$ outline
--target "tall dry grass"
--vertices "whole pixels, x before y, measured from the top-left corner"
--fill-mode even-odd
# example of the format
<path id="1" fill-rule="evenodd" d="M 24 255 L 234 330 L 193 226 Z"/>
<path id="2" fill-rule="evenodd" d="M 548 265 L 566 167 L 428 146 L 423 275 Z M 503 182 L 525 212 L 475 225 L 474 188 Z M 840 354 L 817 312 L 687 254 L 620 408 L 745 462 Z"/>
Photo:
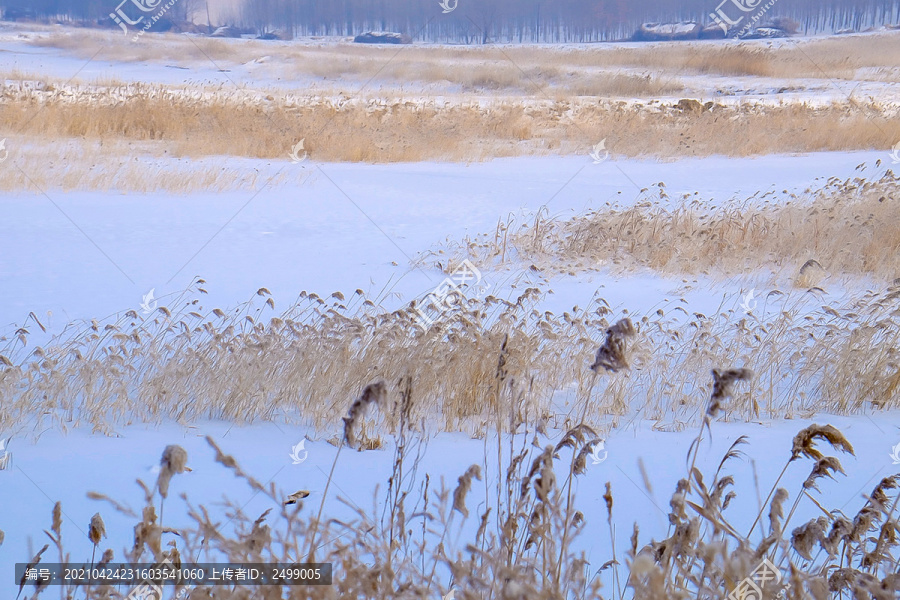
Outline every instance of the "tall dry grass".
<path id="1" fill-rule="evenodd" d="M 839 103 L 818 107 L 806 104 L 718 106 L 708 103 L 712 110 L 686 110 L 683 104 L 651 103 L 647 105 L 585 98 L 469 100 L 458 102 L 428 99 L 412 100 L 334 96 L 328 97 L 218 89 L 183 90 L 154 85 L 134 84 L 108 88 L 0 86 L 0 136 L 21 135 L 38 144 L 68 140 L 156 142 L 177 158 L 222 155 L 286 160 L 291 147 L 302 138 L 312 160 L 383 162 L 434 160 L 474 161 L 494 157 L 552 153 L 585 154 L 603 138 L 613 155 L 674 157 L 719 155 L 744 156 L 775 153 L 890 148 L 900 136 L 900 125 L 878 101 Z"/>
<path id="2" fill-rule="evenodd" d="M 264 289 L 254 300 L 228 312 L 202 305 L 202 281 L 193 289 L 166 299 L 151 316 L 131 311 L 106 320 L 72 324 L 66 331 L 38 347 L 28 342 L 38 318 L 0 340 L 0 428 L 14 432 L 89 426 L 105 433 L 131 422 L 226 420 L 237 424 L 265 420 L 301 423 L 326 432 L 339 424 L 335 409 L 375 371 L 390 382 L 412 377 L 420 391 L 413 419 L 441 430 L 477 433 L 496 410 L 514 410 L 515 420 L 535 414 L 560 427 L 583 420 L 595 428 L 615 427 L 636 416 L 657 421 L 660 427 L 681 429 L 699 418 L 698 388 L 713 361 L 743 365 L 759 374 L 751 390 L 734 398 L 730 419 L 801 417 L 823 412 L 850 414 L 897 407 L 900 402 L 900 328 L 897 306 L 900 290 L 896 285 L 849 297 L 844 303 L 822 306 L 813 292 L 773 290 L 760 299 L 755 314 L 743 314 L 738 295 L 710 314 L 690 313 L 678 301 L 645 315 L 631 315 L 636 332 L 626 363 L 636 367 L 624 377 L 608 381 L 590 376 L 595 350 L 612 318 L 621 314 L 600 297 L 560 315 L 538 311 L 540 298 L 552 289 L 530 288 L 510 301 L 492 296 L 449 309 L 429 328 L 423 331 L 411 306 L 389 313 L 358 292 L 345 299 L 339 292 L 328 298 L 304 293 L 297 302 L 279 311 Z M 507 398 L 496 391 L 497 353 L 504 353 L 503 370 L 512 387 Z"/>
<path id="3" fill-rule="evenodd" d="M 58 191 L 94 191 L 120 193 L 145 193 L 160 192 L 172 194 L 257 190 L 263 185 L 301 185 L 308 172 L 298 169 L 286 169 L 279 172 L 277 165 L 268 170 L 238 165 L 224 166 L 213 157 L 191 160 L 169 156 L 164 143 L 155 141 L 129 142 L 122 139 L 89 140 L 76 138 L 33 139 L 23 135 L 7 136 L 5 146 L 10 156 L 0 167 L 0 191 L 26 191 L 34 193 Z"/>
<path id="4" fill-rule="evenodd" d="M 637 521 L 626 549 L 616 547 L 616 495 L 608 481 L 603 496 L 607 522 L 588 522 L 574 484 L 585 473 L 586 459 L 601 438 L 584 422 L 549 435 L 527 420 L 522 437 L 497 435 L 499 477 L 489 482 L 478 463 L 466 468 L 453 489 L 431 483 L 430 474 L 419 472 L 425 437 L 414 425 L 415 406 L 422 401 L 416 379 L 403 379 L 395 385 L 372 382 L 354 403 L 341 402 L 349 428 L 358 427 L 363 403 L 400 421 L 392 432 L 394 464 L 384 492 L 376 491 L 372 513 L 356 508 L 352 519 L 329 518 L 327 491 L 341 455 L 338 451 L 319 506 L 305 504 L 306 491 L 290 493 L 260 482 L 208 437 L 216 461 L 270 505 L 261 515 L 247 514 L 239 503 L 226 499 L 226 521 L 204 506 L 194 506 L 183 493 L 190 525 L 173 529 L 162 522 L 171 478 L 188 470 L 189 456 L 180 446 L 168 446 L 164 452 L 156 485 L 137 480 L 145 495 L 141 513 L 97 492 L 88 496 L 135 520 L 134 544 L 121 553 L 125 562 L 190 566 L 195 561 L 276 564 L 316 561 L 332 563 L 333 586 L 262 586 L 240 582 L 227 586 L 171 586 L 178 595 L 196 600 L 312 598 L 407 599 L 444 596 L 450 590 L 462 600 L 558 600 L 562 598 L 656 600 L 684 599 L 719 600 L 736 590 L 764 564 L 767 577 L 754 580 L 768 598 L 836 600 L 846 597 L 889 600 L 900 591 L 900 578 L 896 575 L 898 474 L 879 481 L 854 514 L 829 509 L 819 490 L 844 473 L 840 457 L 854 452 L 851 442 L 834 426 L 813 424 L 797 433 L 786 456 L 785 466 L 760 505 L 756 521 L 744 531 L 732 524 L 728 508 L 734 498 L 750 488 L 729 474 L 729 466 L 744 455 L 745 435 L 734 441 L 713 473 L 704 473 L 695 466 L 704 432 L 709 431 L 716 414 L 729 402 L 734 386 L 753 377 L 746 370 L 715 369 L 712 392 L 705 401 L 704 425 L 688 452 L 688 469 L 672 494 L 665 538 L 648 540 Z M 61 595 L 87 600 L 107 600 L 120 597 L 111 587 L 101 585 L 82 589 L 63 585 Z M 48 535 L 62 563 L 69 562 L 62 536 L 62 504 L 57 501 Z M 800 462 L 810 465 L 809 476 L 798 486 L 779 487 L 788 465 Z M 495 355 L 497 370 L 492 377 L 499 392 L 509 386 L 505 348 Z M 90 537 L 96 554 L 106 530 L 99 512 L 90 521 Z M 594 555 L 607 561 L 592 565 L 574 542 L 590 534 Z M 47 586 L 22 580 L 19 588 L 28 600 L 40 598 Z M 801 504 L 824 515 L 802 523 L 793 518 Z M 49 543 L 27 562 L 32 568 L 48 562 Z M 113 563 L 117 551 L 105 548 L 99 564 Z M 493 448 L 485 445 L 484 464 L 491 464 Z M 606 589 L 598 574 L 610 571 Z M 346 434 L 340 444 L 353 444 Z"/>
<path id="5" fill-rule="evenodd" d="M 859 176 L 842 180 L 833 177 L 820 188 L 776 202 L 766 198 L 774 193 L 757 194 L 743 202 L 706 203 L 695 194 L 670 198 L 662 181 L 632 206 L 620 207 L 609 205 L 569 219 L 552 219 L 543 209 L 530 221 L 513 220 L 500 221 L 495 232 L 450 245 L 443 252 L 459 261 L 467 257 L 478 264 L 511 265 L 523 269 L 532 267 L 548 275 L 606 269 L 623 272 L 644 268 L 667 274 L 710 274 L 724 277 L 770 270 L 780 282 L 791 281 L 803 290 L 819 286 L 827 275 L 833 283 L 848 278 L 872 277 L 888 283 L 900 277 L 900 204 L 895 193 L 900 178 L 889 169 L 877 179 L 864 178 L 865 164 L 858 165 Z M 434 252 L 422 258 L 422 263 L 429 263 Z"/>

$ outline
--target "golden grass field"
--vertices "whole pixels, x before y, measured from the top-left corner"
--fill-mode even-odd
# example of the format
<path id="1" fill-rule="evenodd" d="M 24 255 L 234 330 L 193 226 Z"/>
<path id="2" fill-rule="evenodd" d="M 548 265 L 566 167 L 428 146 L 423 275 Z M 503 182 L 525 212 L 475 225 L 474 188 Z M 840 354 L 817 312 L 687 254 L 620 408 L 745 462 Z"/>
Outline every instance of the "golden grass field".
<path id="1" fill-rule="evenodd" d="M 227 156 L 287 160 L 289 150 L 301 139 L 313 161 L 392 162 L 431 160 L 476 161 L 520 155 L 587 154 L 601 139 L 616 157 L 754 156 L 774 153 L 890 149 L 900 137 L 896 103 L 877 94 L 856 92 L 857 84 L 876 81 L 886 93 L 897 79 L 900 33 L 809 40 L 770 46 L 765 43 L 616 45 L 496 47 L 413 46 L 400 48 L 368 47 L 341 42 L 265 43 L 252 40 L 216 40 L 164 34 L 133 44 L 107 32 L 76 30 L 31 34 L 29 43 L 86 58 L 117 61 L 124 71 L 132 61 L 225 73 L 233 82 L 184 84 L 126 83 L 113 74 L 89 80 L 53 78 L 15 68 L 0 72 L 0 130 L 17 168 L 0 180 L 0 190 L 47 188 L 141 191 L 189 191 L 205 187 L 241 190 L 252 186 L 250 171 L 231 168 L 220 174 L 200 168 L 196 182 L 188 181 L 178 168 L 162 166 L 157 177 L 140 163 L 143 155 L 188 158 Z M 737 76 L 747 77 L 746 89 L 795 89 L 801 96 L 745 99 L 720 95 L 717 89 Z M 46 153 L 67 167 L 41 175 L 39 156 Z M 238 83 L 236 71 L 247 68 L 255 84 Z M 816 101 L 803 99 L 804 85 L 824 96 Z M 100 169 L 117 171 L 106 180 L 96 175 Z M 89 151 L 102 143 L 104 159 Z"/>
<path id="2" fill-rule="evenodd" d="M 749 156 L 776 153 L 890 148 L 900 136 L 900 122 L 888 119 L 884 107 L 876 101 L 817 107 L 803 105 L 718 107 L 698 112 L 665 102 L 648 105 L 596 100 L 527 102 L 502 101 L 484 106 L 471 102 L 455 105 L 384 100 L 344 101 L 338 99 L 281 97 L 230 91 L 203 95 L 148 85 L 135 85 L 76 92 L 4 89 L 0 94 L 0 130 L 5 131 L 13 161 L 18 164 L 15 141 L 33 147 L 38 153 L 47 146 L 58 148 L 68 141 L 141 143 L 157 154 L 195 158 L 218 155 L 287 160 L 291 147 L 302 139 L 312 161 L 397 162 L 428 160 L 478 161 L 496 157 L 535 154 L 586 154 L 602 139 L 613 156 L 670 157 L 722 155 Z M 71 170 L 87 175 L 84 187 L 98 186 L 86 172 L 92 164 L 73 149 L 65 158 Z M 3 188 L 16 190 L 23 180 L 4 178 Z M 28 161 L 22 168 L 38 165 Z"/>

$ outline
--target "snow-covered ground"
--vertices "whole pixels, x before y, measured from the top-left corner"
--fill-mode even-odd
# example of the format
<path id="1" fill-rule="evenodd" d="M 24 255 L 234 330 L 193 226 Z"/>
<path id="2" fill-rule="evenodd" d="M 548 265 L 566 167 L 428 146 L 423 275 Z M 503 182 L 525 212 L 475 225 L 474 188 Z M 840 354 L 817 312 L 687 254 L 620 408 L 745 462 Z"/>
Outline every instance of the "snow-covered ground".
<path id="1" fill-rule="evenodd" d="M 769 201 L 817 187 L 831 176 L 843 179 L 860 174 L 854 169 L 862 162 L 871 166 L 863 175 L 876 179 L 875 161 L 890 158 L 883 151 L 762 157 L 755 159 L 708 158 L 667 162 L 612 159 L 596 165 L 588 156 L 502 159 L 476 164 L 428 163 L 380 165 L 258 162 L 260 170 L 303 169 L 309 173 L 301 186 L 263 187 L 257 192 L 236 192 L 180 196 L 48 191 L 48 196 L 22 193 L 0 195 L 0 333 L 22 323 L 32 311 L 56 332 L 71 320 L 100 317 L 137 308 L 150 289 L 164 305 L 166 296 L 184 290 L 195 275 L 207 280 L 207 308 L 236 306 L 265 286 L 282 307 L 304 290 L 325 296 L 337 290 L 347 295 L 359 287 L 373 295 L 389 290 L 400 295 L 384 299 L 390 309 L 432 290 L 444 278 L 433 265 L 412 266 L 418 254 L 438 247 L 442 242 L 494 231 L 498 221 L 533 213 L 545 205 L 551 216 L 567 217 L 609 203 L 630 204 L 639 198 L 652 198 L 657 183 L 664 182 L 673 203 L 684 193 L 715 202 L 746 199 L 759 192 L 774 191 Z M 608 302 L 641 314 L 668 294 L 681 293 L 682 281 L 651 276 L 623 281 L 598 274 L 575 280 L 559 277 L 546 310 L 567 310 L 586 303 L 602 285 Z M 700 312 L 717 307 L 723 294 L 738 294 L 746 282 L 697 281 L 694 297 Z M 495 286 L 511 279 L 511 273 L 492 273 L 482 264 L 485 277 Z"/>

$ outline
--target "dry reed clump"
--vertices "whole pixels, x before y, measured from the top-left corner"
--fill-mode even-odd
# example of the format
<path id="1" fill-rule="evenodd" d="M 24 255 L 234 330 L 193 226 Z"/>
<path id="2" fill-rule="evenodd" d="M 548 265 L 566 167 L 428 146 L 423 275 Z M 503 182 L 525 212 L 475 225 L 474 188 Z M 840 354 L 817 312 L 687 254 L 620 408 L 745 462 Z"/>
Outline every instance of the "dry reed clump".
<path id="1" fill-rule="evenodd" d="M 892 282 L 900 273 L 900 227 L 898 223 L 897 175 L 889 170 L 878 179 L 869 180 L 861 177 L 843 180 L 834 177 L 821 188 L 783 202 L 769 202 L 755 196 L 739 204 L 709 205 L 687 195 L 680 199 L 670 198 L 660 182 L 658 201 L 642 200 L 630 207 L 607 206 L 567 220 L 552 220 L 541 210 L 531 222 L 500 221 L 495 232 L 446 249 L 452 257 L 466 257 L 479 264 L 526 264 L 550 274 L 604 269 L 624 271 L 642 267 L 666 273 L 699 273 L 728 276 L 761 270 L 788 271 L 791 284 L 807 290 L 827 282 L 826 275 L 851 277 L 870 276 Z"/>
<path id="2" fill-rule="evenodd" d="M 528 417 L 573 423 L 614 424 L 635 410 L 663 426 L 681 428 L 697 420 L 707 407 L 697 399 L 712 364 L 738 364 L 757 374 L 749 389 L 736 394 L 727 418 L 800 417 L 821 412 L 845 413 L 894 408 L 900 403 L 898 286 L 860 294 L 832 307 L 808 302 L 808 292 L 788 294 L 775 290 L 759 301 L 758 316 L 744 314 L 737 306 L 722 306 L 712 314 L 690 313 L 678 306 L 644 316 L 632 315 L 631 336 L 620 361 L 618 342 L 592 371 L 604 331 L 613 328 L 613 311 L 602 297 L 560 315 L 535 310 L 543 292 L 531 287 L 513 302 L 492 296 L 453 307 L 424 332 L 410 307 L 386 313 L 360 291 L 344 299 L 307 294 L 278 314 L 267 291 L 228 313 L 201 305 L 202 279 L 191 290 L 168 300 L 146 319 L 133 310 L 106 320 L 77 323 L 39 347 L 29 343 L 30 323 L 0 339 L 0 429 L 12 431 L 87 426 L 110 433 L 124 423 L 219 419 L 242 424 L 261 420 L 304 423 L 326 433 L 340 429 L 343 397 L 356 397 L 373 372 L 389 383 L 408 377 L 418 382 L 420 402 L 406 403 L 390 388 L 376 417 L 392 430 L 400 426 L 400 417 L 448 431 L 483 431 L 485 421 L 501 431 L 513 431 Z M 603 360 L 611 366 L 639 366 L 606 378 Z M 351 435 L 365 441 L 365 428 L 353 424 Z"/>
<path id="3" fill-rule="evenodd" d="M 124 554 L 129 562 L 140 559 L 145 548 L 152 552 L 146 560 L 188 563 L 202 552 L 205 560 L 266 563 L 290 563 L 317 560 L 334 565 L 334 585 L 301 589 L 239 584 L 226 589 L 199 586 L 191 590 L 189 598 L 243 598 L 250 599 L 293 598 L 422 598 L 449 584 L 465 598 L 479 590 L 499 598 L 556 598 L 558 591 L 591 590 L 595 598 L 600 582 L 585 579 L 586 558 L 582 552 L 575 553 L 570 544 L 585 527 L 584 516 L 571 505 L 573 472 L 567 482 L 558 486 L 559 452 L 571 449 L 574 456 L 580 453 L 591 429 L 583 425 L 567 433 L 562 443 L 536 451 L 523 442 L 507 466 L 503 484 L 490 491 L 478 464 L 466 469 L 452 495 L 446 488 L 430 489 L 430 477 L 418 474 L 422 447 L 419 433 L 408 441 L 410 408 L 419 401 L 413 394 L 412 379 L 404 376 L 393 387 L 381 382 L 369 385 L 348 412 L 358 420 L 362 404 L 384 401 L 386 391 L 401 394 L 400 426 L 393 429 L 395 460 L 381 517 L 358 510 L 353 520 L 335 520 L 323 514 L 324 498 L 315 517 L 305 511 L 302 500 L 310 494 L 304 490 L 286 497 L 273 484 L 266 488 L 242 470 L 235 458 L 225 454 L 212 439 L 207 438 L 217 461 L 274 504 L 257 518 L 245 514 L 238 505 L 227 502 L 228 521 L 222 523 L 207 508 L 188 505 L 188 515 L 195 525 L 175 530 L 157 526 L 153 502 L 155 493 L 139 480 L 147 498 L 144 513 L 135 530 L 135 546 Z M 476 482 L 482 482 L 493 504 L 480 515 L 478 532 L 473 537 L 459 538 L 469 515 L 466 500 Z M 93 494 L 94 499 L 110 502 L 115 510 L 134 517 L 134 512 L 101 495 Z M 107 599 L 102 590 L 86 589 L 84 600 Z M 565 510 L 561 508 L 566 493 L 570 499 Z M 566 532 L 561 541 L 555 537 L 563 528 Z M 463 523 L 453 520 L 459 514 Z"/>
<path id="4" fill-rule="evenodd" d="M 742 368 L 733 368 L 729 369 L 712 369 L 713 381 L 713 386 L 709 404 L 706 413 L 708 417 L 716 417 L 722 408 L 723 403 L 727 398 L 731 397 L 733 392 L 732 387 L 736 381 L 747 381 L 753 378 L 753 373 L 750 369 Z"/>
<path id="5" fill-rule="evenodd" d="M 75 139 L 107 143 L 152 143 L 181 158 L 221 155 L 287 160 L 290 148 L 302 138 L 313 161 L 388 162 L 432 160 L 480 160 L 495 157 L 554 153 L 585 153 L 601 139 L 609 139 L 609 148 L 620 156 L 746 156 L 784 152 L 890 148 L 900 135 L 900 125 L 894 120 L 879 121 L 872 115 L 888 114 L 877 101 L 834 103 L 821 107 L 799 104 L 719 106 L 699 114 L 679 109 L 678 104 L 648 104 L 593 98 L 506 97 L 452 102 L 438 97 L 409 101 L 393 97 L 346 97 L 336 94 L 299 95 L 284 91 L 262 92 L 218 89 L 182 90 L 158 85 L 130 84 L 108 88 L 84 88 L 72 85 L 46 90 L 12 85 L 0 85 L 0 129 L 36 141 L 48 139 L 55 143 Z M 137 168 L 130 165 L 115 177 L 122 182 Z"/>
<path id="6" fill-rule="evenodd" d="M 600 368 L 613 373 L 629 368 L 628 354 L 628 338 L 634 337 L 636 333 L 632 321 L 627 318 L 616 323 L 607 330 L 605 343 L 598 349 L 595 360 L 590 369 L 598 373 Z"/>
<path id="7" fill-rule="evenodd" d="M 609 559 L 595 571 L 574 542 L 597 525 L 587 521 L 574 490 L 578 459 L 597 434 L 582 423 L 562 433 L 559 443 L 540 447 L 534 422 L 525 422 L 523 435 L 498 437 L 498 445 L 509 443 L 511 450 L 497 464 L 502 477 L 482 479 L 480 465 L 472 465 L 459 478 L 456 490 L 430 488 L 430 475 L 419 473 L 421 450 L 413 454 L 400 429 L 394 431 L 395 460 L 382 510 L 376 500 L 372 514 L 356 507 L 350 519 L 329 518 L 322 503 L 316 516 L 304 510 L 302 491 L 286 497 L 273 483 L 266 487 L 242 471 L 237 461 L 208 439 L 218 461 L 272 504 L 258 516 L 246 514 L 238 504 L 225 500 L 226 522 L 204 506 L 194 507 L 184 493 L 189 526 L 165 529 L 156 520 L 154 491 L 138 479 L 147 501 L 134 531 L 134 546 L 124 552 L 125 561 L 189 565 L 202 555 L 207 562 L 286 564 L 316 560 L 333 564 L 333 586 L 262 586 L 238 581 L 227 588 L 201 585 L 189 590 L 189 598 L 262 600 L 283 599 L 409 599 L 444 595 L 448 588 L 464 599 L 511 600 L 577 598 L 630 600 L 719 599 L 740 590 L 750 576 L 769 598 L 838 600 L 846 596 L 887 600 L 900 593 L 900 580 L 895 573 L 898 548 L 898 474 L 880 480 L 855 516 L 828 510 L 813 495 L 820 479 L 844 473 L 838 456 L 826 456 L 816 444 L 826 442 L 836 451 L 852 453 L 852 446 L 839 430 L 829 425 L 812 425 L 796 434 L 787 464 L 804 458 L 814 462 L 786 517 L 784 509 L 791 493 L 780 485 L 784 470 L 774 483 L 753 525 L 744 534 L 725 516 L 739 483 L 726 470 L 748 440 L 742 436 L 732 444 L 709 480 L 692 462 L 671 498 L 667 537 L 640 544 L 640 523 L 635 523 L 630 542 L 621 559 L 615 544 L 615 494 L 607 481 L 604 496 L 611 546 L 592 535 L 593 553 Z M 747 374 L 722 368 L 715 376 L 718 385 L 710 400 L 725 401 L 729 384 Z M 476 529 L 464 527 L 471 515 L 466 503 L 477 482 L 485 487 Z M 59 552 L 59 562 L 69 562 L 61 537 L 61 503 L 55 504 L 50 537 Z M 111 589 L 99 585 L 77 592 L 85 600 L 108 600 L 115 597 Z M 825 514 L 798 525 L 791 522 L 801 502 Z M 20 592 L 28 585 L 33 599 L 44 591 L 41 580 L 30 584 L 22 577 Z M 411 389 L 411 379 L 401 379 L 396 386 L 379 385 L 399 394 Z M 757 537 L 751 535 L 765 512 L 769 520 Z M 40 564 L 48 544 L 28 562 L 30 568 Z M 113 508 L 136 519 L 134 512 L 113 502 Z M 610 569 L 608 591 L 598 575 Z M 112 561 L 113 549 L 105 549 L 101 563 Z M 73 586 L 63 586 L 62 593 L 74 597 Z M 700 445 L 698 437 L 688 454 Z"/>
<path id="8" fill-rule="evenodd" d="M 813 425 L 796 434 L 789 463 L 802 456 L 815 459 L 810 474 L 801 486 L 786 519 L 783 508 L 790 492 L 779 486 L 784 470 L 776 481 L 750 530 L 745 535 L 730 524 L 723 514 L 734 492 L 723 493 L 736 482 L 721 471 L 728 461 L 740 455 L 736 447 L 746 442 L 742 437 L 734 443 L 720 464 L 711 483 L 707 486 L 698 470 L 691 466 L 688 477 L 680 482 L 672 501 L 670 536 L 659 542 L 652 542 L 639 551 L 636 540 L 632 543 L 630 583 L 635 591 L 634 599 L 693 598 L 722 598 L 726 593 L 741 594 L 743 589 L 762 588 L 763 597 L 784 597 L 790 600 L 842 598 L 845 592 L 856 598 L 886 599 L 896 597 L 900 584 L 894 570 L 898 522 L 895 513 L 898 498 L 890 499 L 885 491 L 897 488 L 894 475 L 882 480 L 858 514 L 849 521 L 840 510 L 829 512 L 811 496 L 811 490 L 817 490 L 817 480 L 844 472 L 838 457 L 823 455 L 815 446 L 816 439 L 827 441 L 836 449 L 852 454 L 852 446 L 835 427 Z M 789 530 L 788 526 L 799 504 L 804 498 L 827 514 Z M 751 535 L 768 506 L 769 528 L 760 541 L 751 541 Z M 763 568 L 769 576 L 754 577 Z M 747 576 L 753 580 L 752 587 L 745 584 Z"/>
<path id="9" fill-rule="evenodd" d="M 145 504 L 139 518 L 131 508 L 101 494 L 89 493 L 89 499 L 107 502 L 118 512 L 127 516 L 139 519 L 133 530 L 133 546 L 121 552 L 122 558 L 118 562 L 129 564 L 151 564 L 159 566 L 169 563 L 178 566 L 182 564 L 182 555 L 178 548 L 180 531 L 161 524 L 162 509 L 167 495 L 169 478 L 173 475 L 191 470 L 186 467 L 187 455 L 184 449 L 176 445 L 168 445 L 162 454 L 160 477 L 166 477 L 165 483 L 151 486 L 139 479 L 135 482 L 144 491 Z M 95 513 L 90 521 L 87 534 L 92 546 L 92 553 L 89 562 L 72 558 L 65 550 L 61 531 L 62 525 L 62 502 L 55 502 L 50 531 L 44 530 L 58 551 L 55 562 L 62 564 L 83 565 L 87 564 L 97 568 L 113 563 L 116 553 L 111 547 L 104 550 L 98 563 L 94 560 L 104 538 L 108 537 L 105 523 L 100 512 Z M 111 600 L 126 597 L 114 587 L 105 583 L 82 586 L 64 582 L 59 587 L 61 598 L 82 598 L 86 600 Z M 49 588 L 46 582 L 39 580 L 30 584 L 24 574 L 19 582 L 19 596 L 28 584 L 33 590 L 24 600 L 34 600 Z M 45 545 L 28 563 L 25 570 L 39 565 L 49 545 Z M 174 586 L 176 597 L 184 590 L 184 586 L 179 583 Z M 157 517 L 155 502 L 157 492 L 159 496 L 160 517 Z"/>

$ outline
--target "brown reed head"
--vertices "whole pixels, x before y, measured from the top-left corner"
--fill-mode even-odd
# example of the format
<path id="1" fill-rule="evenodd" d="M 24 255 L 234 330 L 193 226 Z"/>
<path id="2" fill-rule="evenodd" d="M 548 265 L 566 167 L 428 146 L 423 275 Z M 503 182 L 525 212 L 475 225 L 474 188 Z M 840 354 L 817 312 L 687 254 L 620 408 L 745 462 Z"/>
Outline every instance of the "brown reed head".
<path id="1" fill-rule="evenodd" d="M 344 428 L 344 434 L 343 441 L 351 447 L 356 447 L 358 443 L 356 432 L 370 405 L 383 406 L 387 396 L 387 389 L 383 380 L 370 384 L 365 387 L 360 397 L 355 400 L 349 409 L 348 416 L 343 418 Z"/>
<path id="2" fill-rule="evenodd" d="M 628 340 L 636 334 L 631 318 L 623 318 L 607 329 L 605 342 L 598 350 L 594 362 L 590 368 L 595 372 L 599 373 L 601 369 L 614 373 L 620 370 L 629 368 L 628 354 Z"/>
<path id="3" fill-rule="evenodd" d="M 165 499 L 168 495 L 169 484 L 173 475 L 183 473 L 191 469 L 186 466 L 187 460 L 187 453 L 185 449 L 177 445 L 167 445 L 163 452 L 160 463 L 160 470 L 157 482 L 157 488 L 161 496 Z"/>

